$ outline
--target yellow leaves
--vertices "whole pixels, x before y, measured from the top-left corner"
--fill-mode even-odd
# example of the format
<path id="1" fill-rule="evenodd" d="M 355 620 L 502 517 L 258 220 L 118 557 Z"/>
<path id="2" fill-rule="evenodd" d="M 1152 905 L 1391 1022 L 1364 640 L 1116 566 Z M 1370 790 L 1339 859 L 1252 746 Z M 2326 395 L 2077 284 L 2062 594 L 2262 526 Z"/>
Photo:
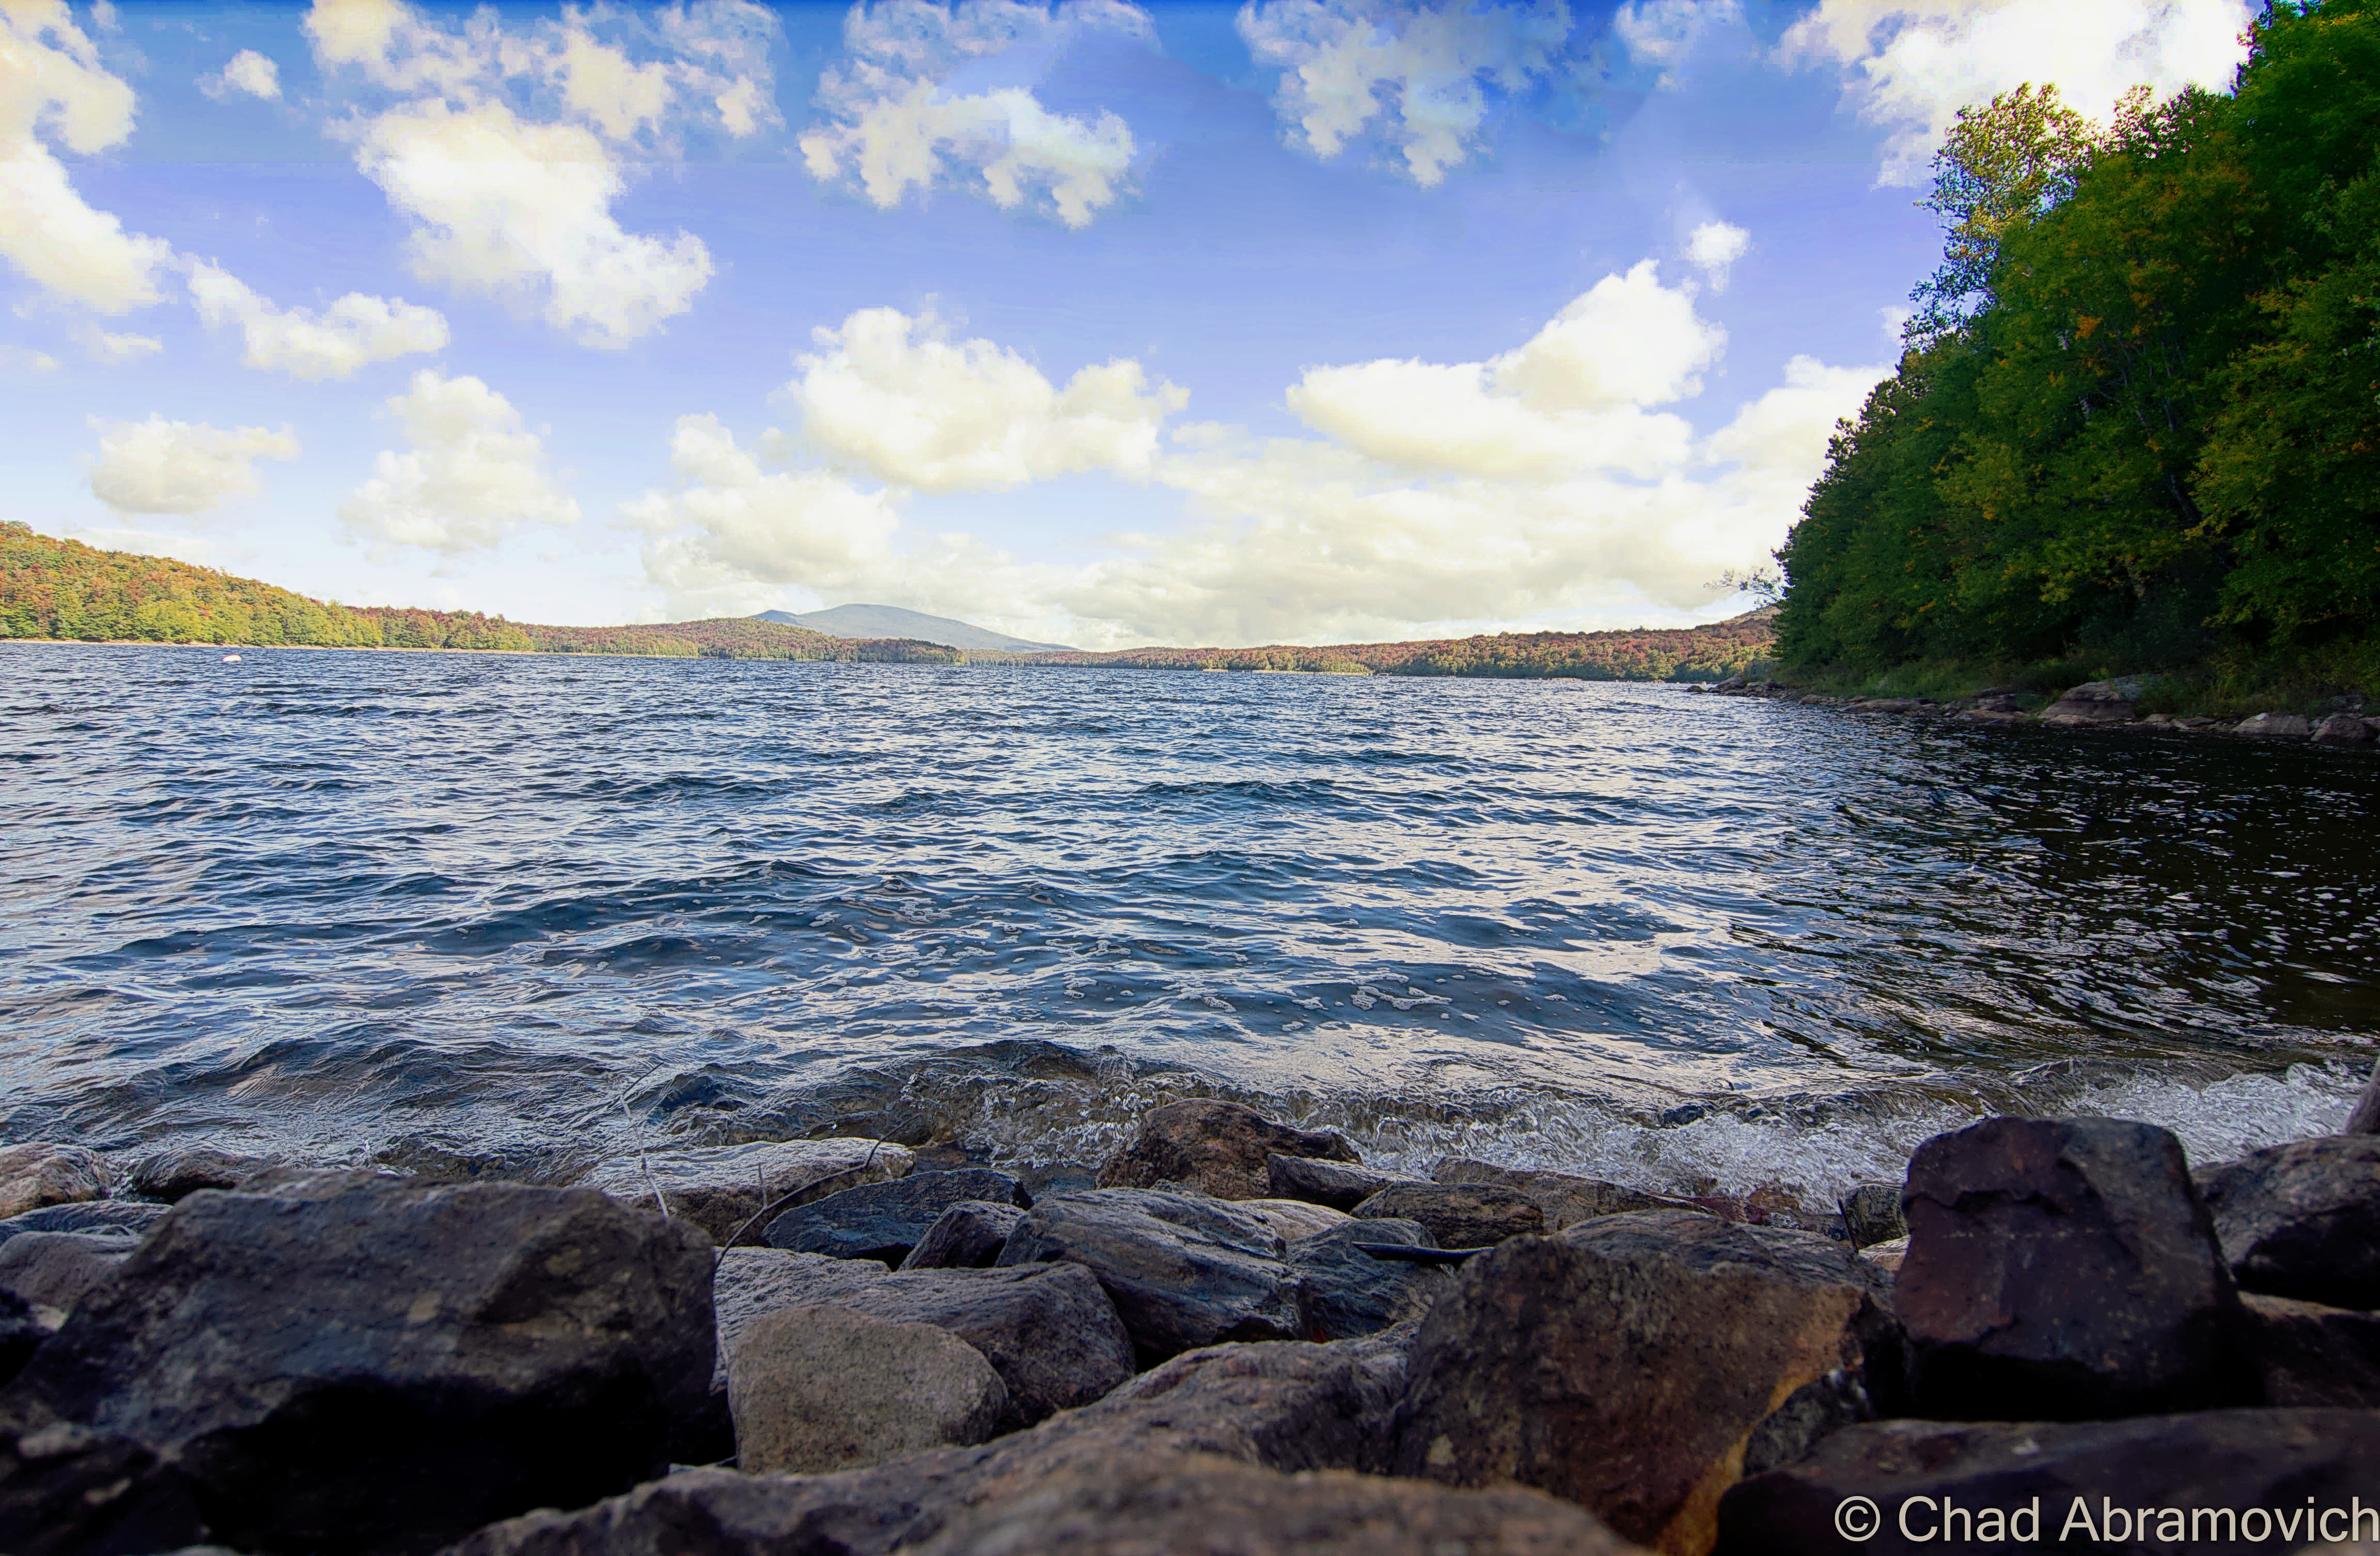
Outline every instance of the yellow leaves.
<path id="1" fill-rule="evenodd" d="M 2079 338 L 2089 339 L 2103 321 L 2102 318 L 2078 314 L 2076 322 L 2076 331 Z"/>

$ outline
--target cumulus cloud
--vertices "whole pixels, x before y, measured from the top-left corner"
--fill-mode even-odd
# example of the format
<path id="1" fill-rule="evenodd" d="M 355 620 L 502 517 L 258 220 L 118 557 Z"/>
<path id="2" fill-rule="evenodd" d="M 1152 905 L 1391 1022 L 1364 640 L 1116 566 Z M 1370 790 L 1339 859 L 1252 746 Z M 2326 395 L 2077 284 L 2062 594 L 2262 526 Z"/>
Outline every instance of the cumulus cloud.
<path id="1" fill-rule="evenodd" d="M 1550 71 L 1571 31 L 1572 18 L 1564 0 L 1435 0 L 1417 6 L 1395 0 L 1251 0 L 1237 15 L 1237 29 L 1258 65 L 1281 71 L 1274 101 L 1293 144 L 1327 162 L 1366 133 L 1377 134 L 1417 184 L 1432 187 L 1473 153 L 1489 109 L 1488 88 L 1516 93 Z"/>
<path id="2" fill-rule="evenodd" d="M 14 374 L 39 374 L 55 371 L 61 364 L 55 357 L 34 348 L 10 344 L 0 345 L 0 371 Z"/>
<path id="3" fill-rule="evenodd" d="M 102 434 L 99 454 L 89 473 L 93 494 L 119 514 L 197 516 L 234 499 L 255 494 L 260 483 L 254 462 L 257 458 L 295 459 L 300 450 L 287 427 L 279 432 L 253 426 L 225 431 L 201 423 L 172 421 L 154 414 L 141 422 L 91 422 Z"/>
<path id="4" fill-rule="evenodd" d="M 306 382 L 347 377 L 365 365 L 400 356 L 443 349 L 450 338 L 444 317 L 431 309 L 376 297 L 349 293 L 318 311 L 279 309 L 216 265 L 198 261 L 190 265 L 188 284 L 200 314 L 210 327 L 237 323 L 243 335 L 245 366 L 287 372 Z"/>
<path id="5" fill-rule="evenodd" d="M 164 343 L 158 337 L 125 333 L 113 333 L 91 325 L 79 332 L 78 338 L 87 355 L 93 360 L 108 365 L 119 365 L 139 360 L 162 352 Z"/>
<path id="6" fill-rule="evenodd" d="M 1697 225 L 1689 235 L 1686 247 L 1687 260 L 1705 273 L 1714 289 L 1724 289 L 1732 266 L 1749 249 L 1749 234 L 1743 229 L 1716 219 Z"/>
<path id="7" fill-rule="evenodd" d="M 1914 186 L 1926 182 L 1932 154 L 1961 107 L 1983 103 L 2024 82 L 2055 83 L 2068 101 L 2085 113 L 2103 114 L 2131 87 L 2146 82 L 2160 97 L 2191 84 L 2225 89 L 2245 55 L 2240 39 L 2258 8 L 2247 0 L 1826 0 L 1786 32 L 1779 49 L 1788 62 L 1831 64 L 1849 75 L 1846 95 L 1861 116 L 1888 131 L 1881 182 Z"/>
<path id="8" fill-rule="evenodd" d="M 1742 34 L 1744 20 L 1739 0 L 1628 0 L 1612 14 L 1612 32 L 1634 61 L 1661 67 L 1661 85 L 1674 85 L 1681 67 L 1706 40 L 1721 34 Z"/>
<path id="9" fill-rule="evenodd" d="M 1008 0 L 958 0 L 949 6 L 924 0 L 862 1 L 846 16 L 844 61 L 823 74 L 816 101 L 822 122 L 799 137 L 808 169 L 819 181 L 854 183 L 870 202 L 886 210 L 945 179 L 971 188 L 1004 209 L 1028 207 L 1053 214 L 1068 227 L 1081 228 L 1121 194 L 1135 151 L 1129 127 L 1112 111 L 1082 115 L 1050 112 L 1033 94 L 1040 72 L 1075 39 L 1097 31 L 1146 40 L 1154 35 L 1148 13 L 1120 0 L 1060 0 L 1048 6 Z"/>
<path id="10" fill-rule="evenodd" d="M 931 311 L 914 318 L 892 308 L 856 311 L 838 327 L 814 331 L 814 350 L 796 359 L 800 373 L 786 392 L 802 414 L 802 441 L 833 462 L 893 484 L 930 491 L 1003 488 L 1093 468 L 1146 480 L 1158 457 L 1161 422 L 1186 403 L 1186 394 L 1164 382 L 1152 385 L 1138 362 L 1122 359 L 1083 368 L 1059 388 L 1027 359 L 986 339 L 953 342 Z"/>
<path id="11" fill-rule="evenodd" d="M 619 165 L 625 154 L 662 155 L 689 128 L 713 128 L 741 139 L 775 121 L 767 50 L 775 24 L 769 11 L 746 0 L 704 0 L 648 18 L 607 7 L 566 11 L 561 19 L 506 29 L 497 12 L 483 10 L 447 24 L 398 0 L 318 0 L 304 24 L 320 65 L 372 101 L 348 126 L 359 167 L 415 225 L 409 244 L 414 272 L 424 279 L 523 299 L 555 327 L 593 346 L 624 347 L 689 308 L 714 271 L 705 244 L 684 230 L 666 237 L 627 232 L 612 213 L 626 184 Z"/>
<path id="12" fill-rule="evenodd" d="M 385 405 L 402 424 L 410 447 L 404 453 L 383 450 L 375 459 L 372 476 L 340 505 L 340 517 L 350 532 L 379 549 L 413 545 L 452 557 L 475 549 L 492 549 L 523 523 L 575 524 L 579 507 L 559 486 L 547 468 L 542 444 L 505 397 L 474 376 L 449 378 L 427 368 L 416 372 L 407 392 L 390 397 Z"/>
<path id="13" fill-rule="evenodd" d="M 170 257 L 170 247 L 161 240 L 126 232 L 117 217 L 91 207 L 76 191 L 50 141 L 85 156 L 116 146 L 131 133 L 135 99 L 128 84 L 101 67 L 94 44 L 75 24 L 64 0 L 13 0 L 0 7 L 0 255 L 51 295 L 105 313 L 118 314 L 159 300 L 156 272 Z"/>
<path id="14" fill-rule="evenodd" d="M 243 50 L 235 55 L 219 72 L 200 79 L 199 84 L 207 96 L 220 100 L 237 93 L 268 101 L 278 100 L 281 95 L 277 64 L 273 59 L 254 50 Z"/>

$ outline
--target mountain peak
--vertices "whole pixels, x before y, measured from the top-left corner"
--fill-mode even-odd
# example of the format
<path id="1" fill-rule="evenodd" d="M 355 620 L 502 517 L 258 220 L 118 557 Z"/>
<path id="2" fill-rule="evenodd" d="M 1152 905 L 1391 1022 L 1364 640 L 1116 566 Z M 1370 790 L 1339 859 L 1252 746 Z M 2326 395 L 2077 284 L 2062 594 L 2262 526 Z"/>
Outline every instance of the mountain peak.
<path id="1" fill-rule="evenodd" d="M 755 619 L 798 626 L 841 638 L 855 639 L 896 638 L 918 639 L 963 650 L 1002 650 L 1013 651 L 1065 651 L 1068 646 L 1025 640 L 951 618 L 939 617 L 897 607 L 862 603 L 850 603 L 800 614 L 778 610 L 760 612 Z"/>

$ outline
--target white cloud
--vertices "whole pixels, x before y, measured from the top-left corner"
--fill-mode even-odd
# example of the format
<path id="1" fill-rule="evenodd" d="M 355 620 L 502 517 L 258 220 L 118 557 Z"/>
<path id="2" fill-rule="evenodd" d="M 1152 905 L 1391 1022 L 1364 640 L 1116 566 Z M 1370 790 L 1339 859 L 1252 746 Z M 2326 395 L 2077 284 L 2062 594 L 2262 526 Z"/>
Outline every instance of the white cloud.
<path id="1" fill-rule="evenodd" d="M 1274 102 L 1294 144 L 1327 161 L 1374 127 L 1417 184 L 1434 187 L 1475 149 L 1488 111 L 1488 87 L 1516 93 L 1550 71 L 1571 31 L 1572 18 L 1564 0 L 1434 0 L 1419 6 L 1390 0 L 1251 0 L 1237 15 L 1236 28 L 1259 65 L 1281 71 Z"/>
<path id="2" fill-rule="evenodd" d="M 139 360 L 162 352 L 164 344 L 158 337 L 125 333 L 112 333 L 87 324 L 76 335 L 91 359 L 108 365 L 119 365 Z"/>
<path id="3" fill-rule="evenodd" d="M 189 269 L 189 286 L 200 316 L 211 328 L 236 322 L 243 333 L 245 366 L 287 372 L 305 381 L 348 377 L 364 365 L 408 354 L 441 350 L 449 341 L 446 321 L 436 310 L 402 301 L 349 293 L 320 310 L 281 310 L 216 265 L 196 261 Z"/>
<path id="4" fill-rule="evenodd" d="M 199 85 L 208 96 L 220 100 L 234 94 L 243 94 L 268 101 L 278 100 L 281 95 L 277 64 L 273 59 L 254 50 L 243 50 L 235 55 L 219 72 L 200 79 Z"/>
<path id="5" fill-rule="evenodd" d="M 914 319 L 892 308 L 856 311 L 837 328 L 814 331 L 815 350 L 797 359 L 800 375 L 786 390 L 802 413 L 802 441 L 837 464 L 894 484 L 926 490 L 1004 488 L 1073 472 L 1099 469 L 1145 480 L 1154 467 L 1162 420 L 1186 404 L 1186 394 L 1166 383 L 1150 385 L 1141 364 L 1124 359 L 1082 368 L 1060 389 L 1022 356 L 982 338 L 952 343 L 931 311 Z"/>
<path id="6" fill-rule="evenodd" d="M 426 368 L 416 372 L 407 392 L 388 398 L 387 407 L 402 422 L 410 447 L 407 452 L 382 451 L 375 459 L 372 477 L 340 505 L 340 517 L 348 529 L 375 547 L 415 546 L 451 556 L 476 549 L 492 549 L 523 523 L 574 524 L 580 510 L 549 473 L 540 438 L 524 428 L 518 413 L 506 398 L 475 377 L 448 378 Z"/>
<path id="7" fill-rule="evenodd" d="M 1688 260 L 1707 275 L 1714 289 L 1724 289 L 1732 266 L 1749 249 L 1750 239 L 1747 230 L 1716 219 L 1697 225 L 1689 236 L 1686 248 Z"/>
<path id="8" fill-rule="evenodd" d="M 2189 84 L 2225 89 L 2245 53 L 2239 40 L 2257 9 L 2249 0 L 1827 0 L 1786 32 L 1779 51 L 1788 62 L 1832 62 L 1851 77 L 1845 94 L 1862 117 L 1888 130 L 1882 182 L 1920 186 L 1927 180 L 1931 156 L 1961 107 L 1979 103 L 2025 82 L 2054 83 L 2070 103 L 2086 114 L 2104 115 L 2124 91 L 2145 82 L 2161 97 Z"/>
<path id="9" fill-rule="evenodd" d="M 155 271 L 170 258 L 170 247 L 161 240 L 127 233 L 117 217 L 91 207 L 74 190 L 67 170 L 43 136 L 83 156 L 120 143 L 131 131 L 136 100 L 128 85 L 100 67 L 96 51 L 62 0 L 11 0 L 0 8 L 0 254 L 34 282 L 59 298 L 113 315 L 159 300 Z"/>
<path id="10" fill-rule="evenodd" d="M 299 453 L 298 443 L 286 426 L 278 432 L 254 427 L 225 431 L 200 423 L 171 421 L 153 414 L 142 422 L 91 422 L 102 434 L 99 456 L 90 469 L 90 488 L 100 500 L 120 514 L 195 515 L 213 509 L 233 499 L 254 494 L 259 487 L 255 458 L 295 459 Z"/>
<path id="11" fill-rule="evenodd" d="M 34 374 L 54 371 L 61 366 L 58 359 L 47 353 L 30 347 L 15 345 L 0 345 L 0 371 L 14 374 Z"/>
<path id="12" fill-rule="evenodd" d="M 215 565 L 227 550 L 225 542 L 211 537 L 128 529 L 63 530 L 61 537 L 99 550 L 170 558 L 200 565 Z"/>
<path id="13" fill-rule="evenodd" d="M 1633 60 L 1661 67 L 1660 85 L 1675 86 L 1680 68 L 1705 41 L 1719 34 L 1742 32 L 1744 20 L 1739 0 L 1631 0 L 1618 7 L 1612 18 L 1612 30 Z"/>
<path id="14" fill-rule="evenodd" d="M 824 122 L 799 137 L 806 165 L 820 182 L 854 181 L 870 202 L 885 210 L 945 177 L 972 185 L 1004 210 L 1024 206 L 1050 213 L 1069 227 L 1081 228 L 1120 196 L 1135 150 L 1125 121 L 1111 111 L 1086 116 L 1051 113 L 1033 94 L 1041 70 L 1076 38 L 1100 30 L 1145 40 L 1154 36 L 1147 12 L 1119 0 L 1059 0 L 1049 7 L 1009 0 L 961 0 L 949 7 L 924 0 L 882 0 L 853 6 L 844 25 L 845 61 L 823 74 L 816 100 Z"/>

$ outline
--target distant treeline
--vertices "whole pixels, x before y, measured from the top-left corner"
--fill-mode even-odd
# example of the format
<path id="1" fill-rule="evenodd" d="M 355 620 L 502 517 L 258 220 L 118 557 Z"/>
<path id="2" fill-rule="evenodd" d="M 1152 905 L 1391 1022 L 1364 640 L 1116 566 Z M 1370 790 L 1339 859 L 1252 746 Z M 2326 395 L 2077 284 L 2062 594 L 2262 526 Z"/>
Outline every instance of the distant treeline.
<path id="1" fill-rule="evenodd" d="M 476 613 L 342 606 L 179 561 L 112 552 L 39 535 L 21 523 L 0 522 L 0 638 L 53 638 L 92 641 L 200 642 L 230 645 L 417 649 L 883 663 L 959 663 L 957 650 L 910 640 L 845 640 L 797 627 L 744 618 L 590 628 L 518 624 Z"/>
<path id="2" fill-rule="evenodd" d="M 1779 657 L 1790 666 L 1864 673 L 1931 661 L 2014 666 L 2059 663 L 2080 674 L 2181 668 L 2235 676 L 2241 669 L 2380 688 L 2380 0 L 2276 0 L 2252 29 L 2250 55 L 2228 95 L 2192 90 L 2155 104 L 2142 88 L 2098 130 L 2059 103 L 2053 89 L 2022 90 L 1962 115 L 1937 162 L 1932 206 L 1949 229 L 1942 268 L 1920 287 L 1900 367 L 1833 440 L 1828 466 L 1780 555 L 1789 586 L 1778 624 Z"/>

